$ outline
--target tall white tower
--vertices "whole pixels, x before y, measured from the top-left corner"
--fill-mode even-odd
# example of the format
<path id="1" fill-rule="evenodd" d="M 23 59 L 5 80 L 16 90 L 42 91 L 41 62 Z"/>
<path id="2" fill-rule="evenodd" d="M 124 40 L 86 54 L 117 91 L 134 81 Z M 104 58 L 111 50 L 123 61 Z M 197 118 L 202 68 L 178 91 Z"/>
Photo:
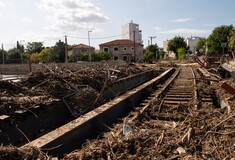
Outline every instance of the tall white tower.
<path id="1" fill-rule="evenodd" d="M 134 41 L 134 37 L 135 38 L 135 42 L 138 43 L 143 43 L 142 38 L 142 34 L 140 29 L 139 31 L 139 24 L 133 23 L 133 21 L 130 21 L 132 22 L 125 24 L 127 25 L 122 26 L 122 38 L 125 39 L 129 39 L 133 41 Z"/>

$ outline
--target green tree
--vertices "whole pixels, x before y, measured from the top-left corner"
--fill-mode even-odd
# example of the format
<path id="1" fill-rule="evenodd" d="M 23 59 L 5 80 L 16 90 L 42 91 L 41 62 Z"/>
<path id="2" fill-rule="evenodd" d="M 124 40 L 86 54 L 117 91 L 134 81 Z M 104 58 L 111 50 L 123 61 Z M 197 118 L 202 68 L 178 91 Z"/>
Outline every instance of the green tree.
<path id="1" fill-rule="evenodd" d="M 96 53 L 92 53 L 90 56 L 90 60 L 93 61 L 94 61 L 109 60 L 111 57 L 108 53 L 104 52 L 94 52 Z"/>
<path id="2" fill-rule="evenodd" d="M 165 52 L 164 51 L 160 51 L 159 54 L 159 58 L 162 59 L 164 58 L 165 54 Z"/>
<path id="3" fill-rule="evenodd" d="M 24 53 L 24 46 L 19 43 L 19 41 L 17 41 L 17 47 L 16 48 L 20 50 L 21 53 Z"/>
<path id="4" fill-rule="evenodd" d="M 185 49 L 187 48 L 179 48 L 177 49 L 178 59 L 181 60 L 185 59 L 187 50 Z"/>
<path id="5" fill-rule="evenodd" d="M 30 56 L 30 58 L 31 62 L 36 63 L 38 63 L 40 59 L 39 56 L 39 54 L 37 53 L 32 53 Z"/>
<path id="6" fill-rule="evenodd" d="M 76 55 L 72 55 L 68 57 L 68 62 L 77 62 L 77 56 Z"/>
<path id="7" fill-rule="evenodd" d="M 110 54 L 109 54 L 105 52 L 99 52 L 99 56 L 100 55 L 102 60 L 109 60 L 111 58 Z"/>
<path id="8" fill-rule="evenodd" d="M 158 59 L 156 58 L 159 58 L 155 56 L 158 55 L 155 53 L 157 53 L 159 49 L 157 44 L 153 44 L 155 45 L 149 45 L 146 49 L 150 51 L 150 52 L 154 54 L 154 58 Z"/>
<path id="9" fill-rule="evenodd" d="M 40 53 L 44 48 L 44 47 L 42 42 L 29 42 L 26 47 L 25 52 L 26 50 L 26 54 L 31 55 L 29 54 L 36 53 Z"/>
<path id="10" fill-rule="evenodd" d="M 231 51 L 235 50 L 235 28 L 233 28 L 230 33 L 229 46 L 230 51 Z"/>
<path id="11" fill-rule="evenodd" d="M 90 54 L 86 52 L 85 52 L 81 54 L 80 59 L 82 61 L 90 61 Z"/>
<path id="12" fill-rule="evenodd" d="M 58 62 L 65 62 L 65 43 L 60 40 L 57 42 L 56 43 L 54 47 L 54 51 L 57 56 L 58 54 Z"/>
<path id="13" fill-rule="evenodd" d="M 187 51 L 188 49 L 186 42 L 185 42 L 183 37 L 177 36 L 176 36 L 171 40 L 169 41 L 168 46 L 168 51 L 171 51 L 175 53 L 176 55 L 177 60 L 178 58 L 178 56 L 177 49 L 181 48 L 185 48 Z"/>
<path id="14" fill-rule="evenodd" d="M 222 54 L 223 52 L 223 48 L 221 46 L 222 42 L 223 43 L 229 44 L 228 43 L 230 36 L 230 34 L 233 28 L 233 26 L 231 25 L 228 26 L 224 25 L 223 26 L 217 27 L 213 30 L 211 35 L 208 37 L 207 42 L 208 48 L 208 52 L 210 55 L 217 54 Z M 227 47 L 224 49 L 225 53 L 228 51 L 228 47 Z"/>
<path id="15" fill-rule="evenodd" d="M 198 43 L 197 43 L 195 48 L 198 53 L 200 49 L 203 49 L 203 53 L 207 52 L 206 51 L 206 40 L 207 42 L 206 38 L 200 38 Z"/>
<path id="16" fill-rule="evenodd" d="M 56 55 L 52 48 L 44 48 L 39 54 L 39 61 L 44 63 L 48 63 L 55 62 L 58 60 L 58 55 Z"/>
<path id="17" fill-rule="evenodd" d="M 6 62 L 9 63 L 21 63 L 22 61 L 22 56 L 19 49 L 15 48 L 11 48 L 13 49 L 9 49 L 6 55 Z"/>
<path id="18" fill-rule="evenodd" d="M 98 54 L 100 53 L 95 53 L 97 52 L 91 54 L 91 61 L 101 61 L 102 59 L 102 57 Z"/>
<path id="19" fill-rule="evenodd" d="M 145 51 L 143 57 L 143 61 L 146 62 L 150 63 L 151 62 L 154 60 L 154 53 L 150 52 L 152 51 L 146 50 Z"/>

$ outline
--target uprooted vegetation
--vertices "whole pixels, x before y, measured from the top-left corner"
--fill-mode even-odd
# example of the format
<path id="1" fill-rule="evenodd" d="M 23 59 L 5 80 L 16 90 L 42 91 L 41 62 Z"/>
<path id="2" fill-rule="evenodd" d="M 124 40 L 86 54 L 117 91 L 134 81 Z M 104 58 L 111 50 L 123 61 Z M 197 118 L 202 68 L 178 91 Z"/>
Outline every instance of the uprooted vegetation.
<path id="1" fill-rule="evenodd" d="M 42 65 L 42 67 L 26 76 L 19 82 L 15 83 L 7 81 L 0 81 L 0 86 L 1 96 L 0 101 L 1 105 L 0 112 L 2 114 L 6 114 L 10 115 L 14 114 L 14 111 L 21 109 L 29 109 L 37 105 L 43 104 L 47 104 L 49 105 L 56 102 L 61 101 L 65 102 L 68 105 L 75 107 L 78 111 L 85 110 L 87 111 L 98 106 L 106 101 L 106 100 L 101 97 L 95 102 L 96 98 L 103 88 L 108 86 L 120 79 L 151 69 L 143 65 L 132 65 L 122 62 L 117 62 L 115 63 L 99 63 L 79 65 L 73 64 L 75 65 L 64 67 L 58 67 L 55 63 L 55 65 Z M 87 106 L 92 106 L 92 108 L 87 109 Z"/>
<path id="2" fill-rule="evenodd" d="M 196 111 L 192 108 L 188 108 L 185 114 L 186 115 L 183 120 L 177 121 L 169 121 L 159 120 L 160 112 L 156 109 L 160 102 L 156 102 L 135 119 L 129 122 L 128 118 L 123 119 L 123 122 L 111 128 L 109 132 L 105 133 L 96 140 L 89 141 L 84 145 L 82 149 L 78 150 L 66 155 L 66 159 L 146 159 L 204 159 L 222 159 L 227 158 L 229 159 L 234 158 L 235 152 L 235 132 L 234 128 L 235 120 L 235 111 L 227 115 L 225 109 L 215 108 L 211 106 L 200 108 Z M 171 113 L 164 113 L 172 116 Z M 139 113 L 131 113 L 135 115 Z"/>

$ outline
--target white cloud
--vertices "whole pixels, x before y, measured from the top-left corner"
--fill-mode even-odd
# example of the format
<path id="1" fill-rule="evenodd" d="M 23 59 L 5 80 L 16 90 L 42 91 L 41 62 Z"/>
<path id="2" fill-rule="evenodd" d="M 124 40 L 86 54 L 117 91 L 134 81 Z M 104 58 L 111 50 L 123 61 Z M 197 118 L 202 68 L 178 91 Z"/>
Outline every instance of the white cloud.
<path id="1" fill-rule="evenodd" d="M 21 40 L 23 40 L 23 44 L 26 45 L 27 45 L 28 42 L 43 42 L 44 46 L 53 46 L 59 39 L 63 40 L 64 38 L 64 36 L 56 34 L 44 32 L 41 32 L 39 33 L 32 30 L 30 30 L 21 34 L 19 34 L 17 38 L 13 37 L 9 37 L 9 41 L 10 40 L 14 42 Z"/>
<path id="2" fill-rule="evenodd" d="M 216 26 L 216 24 L 203 24 L 203 26 L 212 27 Z"/>
<path id="3" fill-rule="evenodd" d="M 196 29 L 182 28 L 178 28 L 180 29 L 176 29 L 164 31 L 157 32 L 163 34 L 177 34 L 181 33 L 186 34 L 200 34 L 212 32 L 209 30 L 204 30 Z"/>
<path id="4" fill-rule="evenodd" d="M 27 23 L 27 24 L 32 23 L 32 20 L 28 17 L 24 17 L 22 20 L 22 22 Z"/>
<path id="5" fill-rule="evenodd" d="M 0 0 L 0 7 L 6 7 L 6 5 L 2 2 Z"/>
<path id="6" fill-rule="evenodd" d="M 0 11 L 0 16 L 1 18 L 2 14 Z"/>
<path id="7" fill-rule="evenodd" d="M 160 27 L 155 27 L 154 29 L 158 32 L 159 32 L 163 29 Z"/>
<path id="8" fill-rule="evenodd" d="M 17 4 L 13 1 L 7 0 L 1 0 L 0 3 L 0 8 L 7 8 L 7 7 L 16 5 Z"/>
<path id="9" fill-rule="evenodd" d="M 75 31 L 79 29 L 88 29 L 95 28 L 95 24 L 107 22 L 109 18 L 101 13 L 99 8 L 87 0 L 41 0 L 40 3 L 39 8 L 47 11 L 52 12 L 53 15 L 46 18 L 50 19 L 50 22 L 53 22 L 53 25 L 45 27 L 48 29 L 60 31 Z"/>
<path id="10" fill-rule="evenodd" d="M 193 18 L 179 18 L 181 19 L 176 19 L 169 22 L 175 22 L 179 23 L 186 22 L 194 20 Z"/>

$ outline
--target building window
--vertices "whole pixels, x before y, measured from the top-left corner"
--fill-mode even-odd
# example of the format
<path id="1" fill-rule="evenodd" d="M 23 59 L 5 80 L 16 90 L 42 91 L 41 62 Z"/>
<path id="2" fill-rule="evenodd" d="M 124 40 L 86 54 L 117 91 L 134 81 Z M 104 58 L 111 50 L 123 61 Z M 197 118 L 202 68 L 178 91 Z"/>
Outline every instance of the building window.
<path id="1" fill-rule="evenodd" d="M 105 48 L 104 46 L 103 51 L 107 53 L 109 52 L 109 49 L 106 47 Z"/>
<path id="2" fill-rule="evenodd" d="M 125 47 L 124 46 L 123 51 L 126 51 L 128 49 Z"/>
<path id="3" fill-rule="evenodd" d="M 131 47 L 131 51 L 135 50 L 134 49 L 134 47 Z"/>
<path id="4" fill-rule="evenodd" d="M 118 47 L 114 47 L 113 50 L 115 52 L 119 51 L 119 48 Z"/>

